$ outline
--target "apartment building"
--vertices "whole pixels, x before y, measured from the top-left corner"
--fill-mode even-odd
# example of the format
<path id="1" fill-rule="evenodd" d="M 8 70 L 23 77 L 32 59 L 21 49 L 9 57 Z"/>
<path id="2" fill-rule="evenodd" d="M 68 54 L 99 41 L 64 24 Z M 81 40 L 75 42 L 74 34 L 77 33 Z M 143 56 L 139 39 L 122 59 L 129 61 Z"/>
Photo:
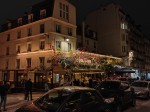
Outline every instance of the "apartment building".
<path id="1" fill-rule="evenodd" d="M 88 52 L 94 53 L 98 53 L 97 48 L 98 50 L 98 48 L 97 33 L 90 28 L 91 27 L 85 24 L 87 23 L 83 22 L 82 25 L 78 25 L 77 28 L 77 49 Z"/>
<path id="2" fill-rule="evenodd" d="M 65 53 L 76 50 L 76 8 L 66 0 L 45 0 L 41 2 L 33 5 L 31 11 L 24 13 L 24 15 L 19 17 L 14 20 L 7 20 L 7 22 L 1 26 L 0 39 L 0 81 L 9 81 L 18 87 L 21 87 L 23 83 L 27 78 L 31 78 L 34 83 L 34 86 L 39 88 L 43 84 L 47 77 L 53 82 L 58 82 L 58 74 L 60 74 L 59 68 L 53 68 L 53 71 L 51 66 L 51 62 L 54 56 L 57 51 L 61 51 Z M 43 73 L 47 70 L 44 69 L 49 69 L 49 72 Z M 66 72 L 61 72 L 63 76 Z M 38 71 L 39 69 L 43 69 L 43 71 Z"/>
<path id="3" fill-rule="evenodd" d="M 120 57 L 124 59 L 124 63 L 126 66 L 133 67 L 139 70 L 140 70 L 140 72 L 145 74 L 144 70 L 145 71 L 148 73 L 150 69 L 149 64 L 149 51 L 148 49 L 150 48 L 149 39 L 147 39 L 140 29 L 138 25 L 136 25 L 129 15 L 125 13 L 123 9 L 119 4 L 112 2 L 102 6 L 98 9 L 94 11 L 93 11 L 87 15 L 85 21 L 93 30 L 97 32 L 98 42 L 98 52 L 102 54 L 115 56 Z"/>

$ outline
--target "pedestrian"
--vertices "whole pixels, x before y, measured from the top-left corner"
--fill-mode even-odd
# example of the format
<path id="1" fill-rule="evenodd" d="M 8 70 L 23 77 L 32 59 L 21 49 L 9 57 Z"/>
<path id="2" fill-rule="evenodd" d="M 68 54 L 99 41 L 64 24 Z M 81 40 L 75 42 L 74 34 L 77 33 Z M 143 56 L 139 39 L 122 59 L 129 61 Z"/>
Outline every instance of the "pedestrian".
<path id="1" fill-rule="evenodd" d="M 27 80 L 25 80 L 24 83 L 24 100 L 25 100 L 29 99 L 26 97 L 28 97 L 26 85 Z"/>
<path id="2" fill-rule="evenodd" d="M 45 92 L 49 91 L 49 84 L 46 80 L 44 86 Z"/>
<path id="3" fill-rule="evenodd" d="M 32 82 L 30 78 L 25 84 L 26 97 L 24 98 L 28 98 L 27 99 L 29 102 L 29 97 L 31 101 L 32 99 L 33 101 L 32 96 Z M 29 96 L 30 94 L 30 97 Z"/>
<path id="4" fill-rule="evenodd" d="M 2 104 L 3 106 L 3 111 L 7 111 L 6 107 L 7 97 L 8 91 L 10 87 L 10 83 L 8 82 L 4 82 L 4 84 L 1 84 L 0 87 L 0 93 L 1 99 L 0 106 L 0 111 L 1 109 Z"/>

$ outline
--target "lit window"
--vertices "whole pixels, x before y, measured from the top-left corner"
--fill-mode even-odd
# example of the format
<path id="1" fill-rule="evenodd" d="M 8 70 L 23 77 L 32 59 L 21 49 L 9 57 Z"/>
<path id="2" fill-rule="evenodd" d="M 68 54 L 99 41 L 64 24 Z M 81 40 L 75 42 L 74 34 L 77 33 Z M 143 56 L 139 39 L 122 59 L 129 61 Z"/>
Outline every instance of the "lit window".
<path id="1" fill-rule="evenodd" d="M 61 41 L 56 41 L 56 49 L 61 49 Z"/>
<path id="2" fill-rule="evenodd" d="M 127 24 L 123 23 L 121 23 L 121 29 L 127 29 Z"/>
<path id="3" fill-rule="evenodd" d="M 71 51 L 71 43 L 68 43 L 68 52 Z"/>

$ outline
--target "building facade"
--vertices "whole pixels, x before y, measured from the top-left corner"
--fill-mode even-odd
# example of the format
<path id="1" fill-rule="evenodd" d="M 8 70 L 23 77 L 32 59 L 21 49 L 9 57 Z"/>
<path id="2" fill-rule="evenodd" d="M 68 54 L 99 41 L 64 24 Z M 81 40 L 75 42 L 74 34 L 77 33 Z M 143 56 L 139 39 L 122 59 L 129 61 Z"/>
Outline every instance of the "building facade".
<path id="1" fill-rule="evenodd" d="M 0 62 L 1 60 L 0 69 L 0 81 L 9 81 L 19 88 L 27 78 L 31 78 L 35 85 L 35 86 L 40 87 L 44 83 L 47 73 L 49 78 L 53 82 L 58 82 L 56 75 L 60 70 L 52 68 L 51 63 L 50 63 L 54 56 L 56 52 L 61 51 L 67 53 L 76 50 L 76 8 L 66 0 L 43 0 L 45 1 L 33 5 L 31 11 L 24 13 L 24 15 L 14 20 L 9 20 L 4 24 L 2 26 L 0 36 Z M 48 73 L 46 69 L 50 69 Z M 38 69 L 42 69 L 41 71 Z M 54 76 L 51 75 L 54 74 Z"/>
<path id="2" fill-rule="evenodd" d="M 113 2 L 112 2 L 102 6 L 98 9 L 92 12 L 87 15 L 85 20 L 86 22 L 93 30 L 97 32 L 98 40 L 98 52 L 102 54 L 115 56 L 120 57 L 124 59 L 124 64 L 127 66 L 135 68 L 139 70 L 141 74 L 150 72 L 149 61 L 149 53 L 148 49 L 150 48 L 149 41 L 149 39 L 147 39 L 140 29 L 138 25 L 136 25 L 129 15 L 125 13 L 123 9 L 120 5 Z"/>
<path id="3" fill-rule="evenodd" d="M 97 32 L 94 31 L 90 28 L 91 27 L 85 24 L 87 23 L 83 22 L 81 26 L 77 26 L 77 49 L 79 49 L 83 51 L 94 53 L 98 53 L 97 49 L 98 51 L 98 45 Z"/>

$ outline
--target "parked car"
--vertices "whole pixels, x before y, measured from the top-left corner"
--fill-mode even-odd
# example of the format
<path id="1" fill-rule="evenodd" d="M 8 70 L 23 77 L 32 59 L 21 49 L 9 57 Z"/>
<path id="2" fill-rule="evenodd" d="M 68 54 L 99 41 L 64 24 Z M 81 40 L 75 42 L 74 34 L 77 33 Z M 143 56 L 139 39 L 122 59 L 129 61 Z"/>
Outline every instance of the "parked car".
<path id="1" fill-rule="evenodd" d="M 104 99 L 98 91 L 92 88 L 85 87 L 71 86 L 67 86 L 65 87 L 61 87 L 55 88 L 49 91 L 42 96 L 38 99 L 34 101 L 23 106 L 17 110 L 15 111 L 18 112 L 116 112 L 116 103 L 115 103 L 113 98 L 108 99 Z"/>
<path id="2" fill-rule="evenodd" d="M 130 84 L 133 82 L 134 82 L 135 79 L 127 77 L 118 77 L 117 80 L 119 80 L 125 83 Z"/>
<path id="3" fill-rule="evenodd" d="M 135 96 L 138 97 L 142 98 L 149 99 L 150 95 L 150 82 L 148 81 L 136 81 L 134 82 L 130 85 L 134 88 L 135 92 Z"/>
<path id="4" fill-rule="evenodd" d="M 124 83 L 118 80 L 105 80 L 107 81 L 103 81 L 98 85 L 97 85 L 96 89 L 99 91 L 104 98 L 110 98 L 114 97 L 115 100 L 118 106 L 117 109 L 121 111 L 125 108 L 124 107 L 128 106 L 129 105 L 135 106 L 136 104 L 136 99 L 134 93 L 135 95 L 134 90 L 134 89 L 129 86 L 129 84 Z"/>

